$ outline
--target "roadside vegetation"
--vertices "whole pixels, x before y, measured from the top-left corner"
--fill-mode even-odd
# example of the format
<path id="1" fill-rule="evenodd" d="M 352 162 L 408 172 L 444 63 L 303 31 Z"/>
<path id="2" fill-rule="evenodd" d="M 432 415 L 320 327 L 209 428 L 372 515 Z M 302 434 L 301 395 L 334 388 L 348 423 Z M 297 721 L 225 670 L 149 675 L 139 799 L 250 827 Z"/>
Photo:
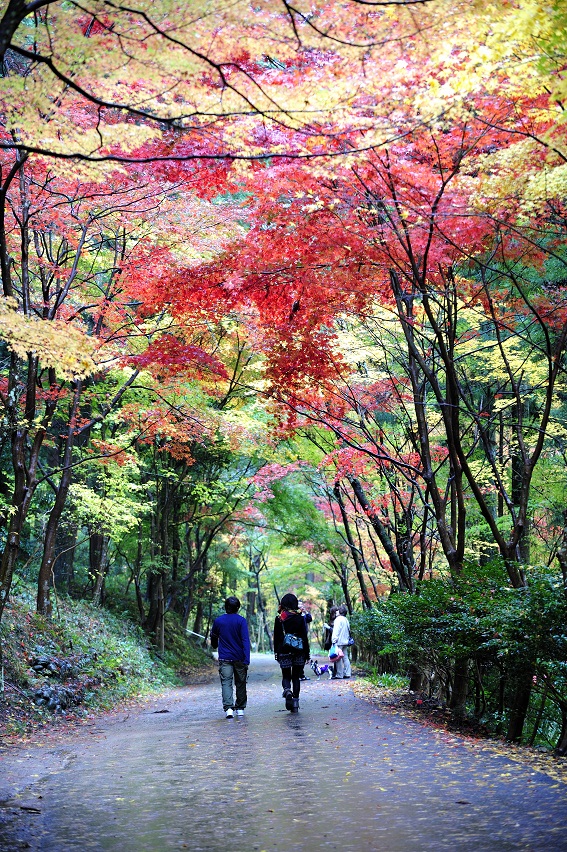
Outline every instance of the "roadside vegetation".
<path id="1" fill-rule="evenodd" d="M 518 695 L 529 678 L 528 701 L 523 708 L 526 744 L 564 752 L 567 727 L 567 705 L 564 698 L 567 687 L 566 637 L 567 602 L 562 583 L 548 571 L 532 568 L 529 587 L 517 590 L 509 588 L 502 567 L 497 563 L 482 568 L 482 578 L 491 577 L 488 584 L 480 583 L 479 568 L 467 567 L 456 582 L 440 579 L 424 582 L 417 595 L 408 596 L 395 594 L 371 609 L 353 616 L 352 624 L 357 637 L 360 656 L 373 664 L 372 682 L 387 687 L 399 682 L 399 674 L 406 675 L 405 689 L 413 698 L 413 703 L 424 710 L 445 711 L 448 719 L 465 729 L 474 730 L 486 736 L 505 736 L 513 726 L 519 705 Z M 455 678 L 461 659 L 468 661 L 464 670 L 466 681 L 465 698 Z"/>
<path id="2" fill-rule="evenodd" d="M 98 712 L 122 708 L 131 701 L 140 699 L 172 687 L 209 678 L 213 670 L 211 655 L 187 636 L 173 616 L 167 620 L 168 652 L 162 658 L 158 657 L 143 632 L 127 612 L 111 612 L 84 601 L 74 601 L 67 597 L 58 598 L 54 617 L 48 619 L 30 610 L 30 590 L 22 586 L 15 595 L 0 627 L 2 642 L 2 675 L 0 699 L 0 741 L 23 740 L 42 730 L 82 723 Z"/>

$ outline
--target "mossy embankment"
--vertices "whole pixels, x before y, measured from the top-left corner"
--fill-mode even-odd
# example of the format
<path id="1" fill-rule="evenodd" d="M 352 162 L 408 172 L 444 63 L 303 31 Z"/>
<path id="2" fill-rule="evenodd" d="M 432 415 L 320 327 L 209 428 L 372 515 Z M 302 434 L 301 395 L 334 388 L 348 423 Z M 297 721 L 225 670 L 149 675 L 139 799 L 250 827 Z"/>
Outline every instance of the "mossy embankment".
<path id="1" fill-rule="evenodd" d="M 166 652 L 161 658 L 155 654 L 147 637 L 125 609 L 122 613 L 109 611 L 86 603 L 65 598 L 58 599 L 52 619 L 48 620 L 30 611 L 32 602 L 26 590 L 14 597 L 5 611 L 0 629 L 2 676 L 0 683 L 0 740 L 24 739 L 43 729 L 75 724 L 95 714 L 176 686 L 208 679 L 214 671 L 211 655 L 186 634 L 177 618 L 168 614 L 166 621 Z"/>

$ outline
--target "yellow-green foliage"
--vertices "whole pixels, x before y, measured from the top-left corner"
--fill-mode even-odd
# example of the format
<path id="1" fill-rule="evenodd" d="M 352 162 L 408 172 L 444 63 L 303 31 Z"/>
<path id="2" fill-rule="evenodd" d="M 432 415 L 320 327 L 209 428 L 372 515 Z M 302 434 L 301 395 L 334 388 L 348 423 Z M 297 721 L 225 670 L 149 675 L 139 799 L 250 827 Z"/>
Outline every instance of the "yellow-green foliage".
<path id="1" fill-rule="evenodd" d="M 62 320 L 54 320 L 47 322 L 17 314 L 15 300 L 0 298 L 0 338 L 4 340 L 10 349 L 20 357 L 25 359 L 30 352 L 38 357 L 42 366 L 56 368 L 58 375 L 65 379 L 82 378 L 94 372 L 95 364 L 93 357 L 93 341 L 80 331 Z"/>

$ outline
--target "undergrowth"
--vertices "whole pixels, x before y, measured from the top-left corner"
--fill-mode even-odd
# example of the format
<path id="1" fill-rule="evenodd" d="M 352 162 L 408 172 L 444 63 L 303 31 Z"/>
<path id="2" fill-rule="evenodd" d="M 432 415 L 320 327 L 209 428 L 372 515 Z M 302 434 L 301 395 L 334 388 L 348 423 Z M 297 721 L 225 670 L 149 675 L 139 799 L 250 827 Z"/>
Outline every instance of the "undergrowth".
<path id="1" fill-rule="evenodd" d="M 376 667 L 373 667 L 371 672 L 367 676 L 368 679 L 373 686 L 380 687 L 385 689 L 400 690 L 407 690 L 408 682 L 408 677 L 389 673 L 379 673 Z"/>
<path id="2" fill-rule="evenodd" d="M 182 683 L 202 679 L 212 668 L 210 655 L 185 634 L 178 619 L 169 614 L 166 623 L 166 652 L 162 660 L 154 654 L 141 628 L 127 615 L 113 613 L 82 601 L 59 598 L 51 621 L 30 611 L 32 591 L 20 588 L 19 594 L 12 598 L 0 627 L 2 678 L 0 685 L 0 736 L 24 735 L 51 722 L 57 717 L 69 720 L 83 718 L 93 712 L 113 708 L 130 699 L 145 696 Z M 50 695 L 52 707 L 47 706 Z"/>

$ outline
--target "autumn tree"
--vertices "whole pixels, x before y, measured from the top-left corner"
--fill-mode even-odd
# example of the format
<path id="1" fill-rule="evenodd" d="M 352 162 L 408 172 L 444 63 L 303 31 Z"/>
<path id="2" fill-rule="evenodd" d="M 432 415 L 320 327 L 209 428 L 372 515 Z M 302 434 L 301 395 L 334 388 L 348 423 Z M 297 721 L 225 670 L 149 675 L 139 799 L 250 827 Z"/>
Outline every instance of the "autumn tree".
<path id="1" fill-rule="evenodd" d="M 46 526 L 38 594 L 38 610 L 49 612 L 49 592 L 59 526 L 76 463 L 75 445 L 91 439 L 134 381 L 139 367 L 128 359 L 140 353 L 140 341 L 166 335 L 166 320 L 148 326 L 149 314 L 137 315 L 136 306 L 144 301 L 131 295 L 139 270 L 129 265 L 134 252 L 138 261 L 150 245 L 164 265 L 186 264 L 202 257 L 235 233 L 228 212 L 220 213 L 184 194 L 182 184 L 166 184 L 154 174 L 115 175 L 113 187 L 60 178 L 38 163 L 34 170 L 32 162 L 19 170 L 19 182 L 4 185 L 4 258 L 9 257 L 5 290 L 7 300 L 2 336 L 11 352 L 4 399 L 9 425 L 6 437 L 12 446 L 14 486 L 6 519 L 10 544 L 4 551 L 3 603 L 8 592 L 22 529 L 39 480 L 48 483 L 56 497 Z M 194 358 L 198 346 L 188 352 Z"/>

